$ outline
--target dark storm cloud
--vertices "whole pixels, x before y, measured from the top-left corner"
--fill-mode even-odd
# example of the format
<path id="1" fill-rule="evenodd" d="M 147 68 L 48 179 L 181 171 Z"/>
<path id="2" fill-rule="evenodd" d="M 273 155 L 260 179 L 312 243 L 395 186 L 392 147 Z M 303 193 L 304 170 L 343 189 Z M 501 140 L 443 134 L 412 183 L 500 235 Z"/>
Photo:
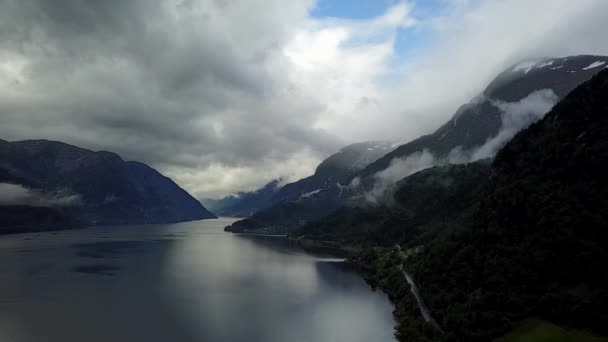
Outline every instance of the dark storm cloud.
<path id="1" fill-rule="evenodd" d="M 241 5 L 226 1 L 191 2 L 187 1 L 91 1 L 73 0 L 51 1 L 5 1 L 0 2 L 0 57 L 7 69 L 19 68 L 14 78 L 1 86 L 10 90 L 0 96 L 0 134 L 6 139 L 45 138 L 61 140 L 92 148 L 116 151 L 129 159 L 135 159 L 161 166 L 178 165 L 202 169 L 213 163 L 231 166 L 256 166 L 261 161 L 308 149 L 314 154 L 324 155 L 339 147 L 338 140 L 321 130 L 311 128 L 321 105 L 310 98 L 266 99 L 267 94 L 280 92 L 290 86 L 268 66 L 278 53 L 288 33 L 284 22 L 306 14 L 310 3 L 306 1 L 286 6 L 284 16 L 251 18 L 254 3 Z M 275 7 L 276 3 L 266 2 L 267 7 Z"/>
<path id="2" fill-rule="evenodd" d="M 503 67 L 525 57 L 607 52 L 604 43 L 606 0 L 570 0 L 442 2 L 451 9 L 432 18 L 413 18 L 414 1 L 393 2 L 380 17 L 359 20 L 310 18 L 309 13 L 316 1 L 309 0 L 0 0 L 0 139 L 11 140 L 43 138 L 63 141 L 95 150 L 112 150 L 127 159 L 145 162 L 167 174 L 197 197 L 222 195 L 234 191 L 252 189 L 282 175 L 290 180 L 310 174 L 321 158 L 337 150 L 345 142 L 391 138 L 405 142 L 431 130 L 447 120 L 457 107 L 477 94 Z M 418 27 L 430 29 L 437 37 L 400 64 L 395 48 L 399 31 Z"/>

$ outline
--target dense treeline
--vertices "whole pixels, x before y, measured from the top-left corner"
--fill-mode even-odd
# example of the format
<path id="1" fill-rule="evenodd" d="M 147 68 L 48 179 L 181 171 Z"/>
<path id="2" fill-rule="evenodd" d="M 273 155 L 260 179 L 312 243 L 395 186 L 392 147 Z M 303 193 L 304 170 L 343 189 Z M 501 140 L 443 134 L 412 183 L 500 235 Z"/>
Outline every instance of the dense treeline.
<path id="1" fill-rule="evenodd" d="M 471 205 L 477 192 L 480 191 L 489 174 L 489 161 L 483 161 L 462 165 L 449 165 L 431 168 L 417 173 L 398 182 L 394 196 L 395 201 L 389 205 L 375 205 L 363 204 L 344 207 L 321 220 L 308 224 L 294 232 L 293 237 L 305 237 L 323 240 L 339 241 L 345 244 L 363 244 L 369 246 L 391 246 L 395 244 L 415 244 L 418 239 L 424 239 L 427 231 L 433 230 L 431 226 L 439 226 L 450 221 Z"/>
<path id="2" fill-rule="evenodd" d="M 396 313 L 399 320 L 398 336 L 404 340 L 485 341 L 503 334 L 520 321 L 529 317 L 541 317 L 561 325 L 587 329 L 604 334 L 608 333 L 608 316 L 603 309 L 608 305 L 608 182 L 606 175 L 608 161 L 608 71 L 603 71 L 588 82 L 577 88 L 540 121 L 521 132 L 499 152 L 489 170 L 481 164 L 437 168 L 416 174 L 403 182 L 396 193 L 398 208 L 362 210 L 359 214 L 341 212 L 331 216 L 315 228 L 311 224 L 298 232 L 299 236 L 317 237 L 367 247 L 352 259 L 367 269 L 369 279 L 389 293 L 396 304 Z M 413 275 L 427 304 L 443 332 L 434 330 L 422 320 L 396 267 L 401 264 Z M 429 179 L 443 180 L 453 178 L 454 182 L 442 188 Z M 400 243 L 403 252 L 390 248 L 393 243 Z M 459 173 L 458 177 L 444 176 Z"/>
<path id="3" fill-rule="evenodd" d="M 562 324 L 593 329 L 607 334 L 608 316 L 603 309 L 608 303 L 608 215 L 608 180 L 605 172 L 608 162 L 608 71 L 604 71 L 574 91 L 539 122 L 521 132 L 499 152 L 493 164 L 490 181 L 478 201 L 478 206 L 464 227 L 432 241 L 424 253 L 411 264 L 422 289 L 446 330 L 462 340 L 485 339 L 505 330 L 514 322 L 525 317 L 537 315 Z"/>

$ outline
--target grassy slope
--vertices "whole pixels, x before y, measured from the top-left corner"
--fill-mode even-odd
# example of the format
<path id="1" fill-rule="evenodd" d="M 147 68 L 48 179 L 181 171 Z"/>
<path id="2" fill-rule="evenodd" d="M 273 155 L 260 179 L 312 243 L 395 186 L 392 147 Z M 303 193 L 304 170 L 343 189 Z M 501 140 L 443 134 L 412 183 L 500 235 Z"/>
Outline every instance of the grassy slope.
<path id="1" fill-rule="evenodd" d="M 565 329 L 543 320 L 538 320 L 529 320 L 506 335 L 495 340 L 495 342 L 569 342 L 573 341 L 582 342 L 608 342 L 608 337 L 601 337 L 595 336 L 583 331 Z"/>

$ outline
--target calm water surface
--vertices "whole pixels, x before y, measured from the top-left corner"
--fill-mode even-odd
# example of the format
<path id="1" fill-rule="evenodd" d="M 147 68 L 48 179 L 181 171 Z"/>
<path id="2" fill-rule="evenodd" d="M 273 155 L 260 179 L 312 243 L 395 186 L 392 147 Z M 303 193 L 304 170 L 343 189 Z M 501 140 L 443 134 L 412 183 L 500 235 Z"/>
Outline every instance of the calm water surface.
<path id="1" fill-rule="evenodd" d="M 0 236 L 0 341 L 150 341 L 347 342 L 394 341 L 393 334 L 392 306 L 382 293 L 374 292 L 354 273 L 333 259 L 316 257 L 302 252 L 278 238 L 257 238 L 226 233 L 221 229 L 233 220 L 221 219 L 166 225 L 131 226 Z"/>

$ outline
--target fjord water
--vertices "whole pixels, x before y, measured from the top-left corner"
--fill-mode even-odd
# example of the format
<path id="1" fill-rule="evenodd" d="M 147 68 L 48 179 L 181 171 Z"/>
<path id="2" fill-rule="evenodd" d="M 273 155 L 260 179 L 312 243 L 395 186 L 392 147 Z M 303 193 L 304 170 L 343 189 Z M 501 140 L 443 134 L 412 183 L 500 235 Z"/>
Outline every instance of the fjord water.
<path id="1" fill-rule="evenodd" d="M 382 293 L 371 291 L 361 278 L 336 260 L 306 254 L 280 238 L 243 236 L 223 232 L 222 228 L 233 220 L 219 219 L 166 225 L 112 227 L 2 236 L 0 242 L 0 341 L 158 341 L 341 342 L 394 341 L 393 332 L 392 306 Z"/>

